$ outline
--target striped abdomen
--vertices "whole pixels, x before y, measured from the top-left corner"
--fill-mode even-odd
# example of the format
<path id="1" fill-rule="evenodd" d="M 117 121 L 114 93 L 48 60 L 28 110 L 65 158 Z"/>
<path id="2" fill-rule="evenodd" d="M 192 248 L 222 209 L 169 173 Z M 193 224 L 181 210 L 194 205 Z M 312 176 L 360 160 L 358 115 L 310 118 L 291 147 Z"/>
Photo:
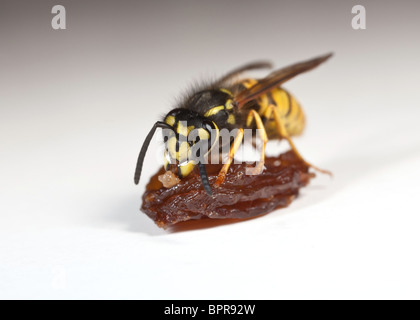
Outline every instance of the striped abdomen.
<path id="1" fill-rule="evenodd" d="M 259 114 L 264 122 L 269 139 L 278 139 L 279 137 L 276 130 L 276 126 L 273 117 L 267 119 L 270 104 L 279 110 L 282 119 L 284 123 L 289 136 L 293 136 L 301 134 L 305 126 L 305 115 L 300 105 L 294 97 L 287 91 L 280 87 L 272 90 L 266 94 L 260 96 L 257 100 L 257 104 L 254 108 Z M 257 83 L 257 80 L 251 79 L 244 80 L 246 81 L 241 81 L 241 85 L 248 88 Z"/>

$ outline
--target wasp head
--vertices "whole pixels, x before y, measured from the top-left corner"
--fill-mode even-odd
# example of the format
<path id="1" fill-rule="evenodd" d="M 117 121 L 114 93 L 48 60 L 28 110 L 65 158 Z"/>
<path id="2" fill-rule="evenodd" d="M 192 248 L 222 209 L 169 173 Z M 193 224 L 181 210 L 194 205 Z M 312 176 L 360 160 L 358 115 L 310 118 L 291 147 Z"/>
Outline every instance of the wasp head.
<path id="1" fill-rule="evenodd" d="M 134 179 L 135 183 L 138 184 L 140 179 L 144 160 L 148 147 L 157 128 L 162 128 L 165 145 L 165 170 L 171 170 L 175 165 L 176 172 L 180 178 L 185 177 L 191 173 L 195 166 L 198 166 L 200 175 L 205 191 L 210 195 L 212 194 L 205 166 L 205 159 L 218 140 L 219 132 L 217 125 L 212 121 L 201 116 L 197 113 L 191 110 L 181 108 L 172 110 L 165 118 L 163 122 L 161 121 L 156 122 L 146 138 L 141 149 L 138 159 Z"/>
<path id="2" fill-rule="evenodd" d="M 211 121 L 201 116 L 197 113 L 191 110 L 185 109 L 174 109 L 165 117 L 164 122 L 171 128 L 163 130 L 163 134 L 165 145 L 165 169 L 170 171 L 171 165 L 176 165 L 177 169 L 177 173 L 180 178 L 188 176 L 197 164 L 204 164 L 205 158 L 208 154 L 213 146 L 217 138 L 218 132 L 217 126 Z"/>

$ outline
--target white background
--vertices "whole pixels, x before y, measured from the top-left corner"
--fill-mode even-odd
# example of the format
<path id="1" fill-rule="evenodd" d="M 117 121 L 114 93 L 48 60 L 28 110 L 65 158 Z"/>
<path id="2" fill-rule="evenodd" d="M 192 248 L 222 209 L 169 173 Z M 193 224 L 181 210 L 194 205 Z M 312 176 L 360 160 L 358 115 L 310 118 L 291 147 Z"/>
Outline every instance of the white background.
<path id="1" fill-rule="evenodd" d="M 420 233 L 419 186 L 420 176 L 419 35 L 418 6 L 415 2 L 362 1 L 367 10 L 367 30 L 354 31 L 351 27 L 351 2 L 324 1 L 276 2 L 174 2 L 150 5 L 129 1 L 101 4 L 89 1 L 77 6 L 66 1 L 68 30 L 55 32 L 50 26 L 52 1 L 4 6 L 1 11 L 0 138 L 0 298 L 88 298 L 199 299 L 308 298 L 420 298 Z M 279 67 L 331 51 L 335 52 L 334 58 L 318 69 L 293 80 L 285 86 L 298 97 L 306 111 L 308 126 L 304 135 L 294 141 L 308 161 L 334 172 L 334 179 L 318 175 L 290 207 L 253 220 L 211 228 L 177 232 L 162 231 L 139 210 L 144 185 L 158 167 L 155 142 L 148 154 L 140 187 L 134 186 L 132 179 L 136 159 L 143 140 L 153 123 L 174 106 L 174 97 L 193 80 L 219 75 L 249 60 L 268 58 Z"/>

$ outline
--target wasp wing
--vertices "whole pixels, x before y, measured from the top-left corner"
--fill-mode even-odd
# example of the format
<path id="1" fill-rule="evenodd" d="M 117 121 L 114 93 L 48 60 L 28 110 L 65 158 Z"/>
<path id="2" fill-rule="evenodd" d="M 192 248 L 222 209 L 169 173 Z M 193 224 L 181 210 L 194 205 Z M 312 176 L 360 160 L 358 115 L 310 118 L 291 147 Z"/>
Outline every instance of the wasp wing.
<path id="1" fill-rule="evenodd" d="M 240 108 L 244 106 L 248 102 L 255 99 L 271 90 L 276 87 L 289 80 L 301 73 L 308 71 L 316 67 L 327 60 L 332 56 L 332 52 L 328 54 L 309 60 L 302 62 L 297 63 L 279 70 L 273 72 L 253 86 L 249 88 L 242 91 L 235 95 L 235 100 Z"/>
<path id="2" fill-rule="evenodd" d="M 218 80 L 216 81 L 215 85 L 221 86 L 226 82 L 239 75 L 247 71 L 259 69 L 267 69 L 272 68 L 272 64 L 270 62 L 266 61 L 256 61 L 239 67 L 231 71 Z"/>

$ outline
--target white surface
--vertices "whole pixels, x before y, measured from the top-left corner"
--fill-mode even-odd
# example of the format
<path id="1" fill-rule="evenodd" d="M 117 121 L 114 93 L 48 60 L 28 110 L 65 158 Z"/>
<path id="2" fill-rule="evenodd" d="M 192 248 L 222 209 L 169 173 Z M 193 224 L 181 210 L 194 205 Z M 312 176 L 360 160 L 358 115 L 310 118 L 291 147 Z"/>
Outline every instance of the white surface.
<path id="1" fill-rule="evenodd" d="M 173 7 L 165 11 L 174 28 L 159 28 L 159 22 L 154 22 L 159 10 L 151 8 L 137 11 L 128 7 L 116 12 L 107 7 L 100 12 L 81 6 L 77 24 L 59 36 L 47 27 L 34 28 L 38 38 L 27 34 L 37 22 L 38 15 L 17 30 L 10 21 L 8 33 L 3 29 L 2 40 L 9 40 L 4 61 L 15 61 L 3 66 L 7 72 L 1 74 L 0 164 L 0 298 L 158 298 L 162 299 L 207 298 L 211 299 L 296 298 L 420 298 L 420 216 L 419 203 L 420 159 L 419 100 L 418 95 L 419 71 L 418 22 L 412 18 L 413 8 L 405 7 L 404 21 L 389 26 L 392 6 L 368 5 L 372 16 L 366 31 L 359 32 L 350 29 L 351 8 L 331 4 L 323 23 L 299 24 L 294 30 L 283 20 L 314 12 L 308 3 L 275 20 L 278 11 L 256 13 L 267 15 L 266 24 L 256 28 L 248 35 L 239 32 L 236 40 L 223 35 L 224 25 L 213 26 L 211 17 L 188 20 L 180 18 L 184 11 Z M 171 98 L 193 78 L 203 73 L 218 74 L 245 61 L 267 57 L 280 66 L 334 50 L 336 55 L 329 63 L 287 85 L 305 107 L 309 123 L 305 135 L 295 141 L 307 159 L 334 172 L 334 180 L 319 175 L 290 207 L 250 221 L 194 231 L 169 233 L 159 229 L 139 210 L 142 189 L 132 183 L 135 161 L 143 139 L 154 121 L 170 108 Z M 258 38 L 259 33 L 267 45 L 265 54 L 252 47 L 239 56 L 232 51 L 220 56 L 214 46 L 225 48 Z M 300 45 L 283 50 L 282 41 L 273 42 L 271 35 L 260 32 L 275 25 Z M 254 17 L 253 8 L 245 6 L 230 24 L 234 31 L 241 31 L 240 23 Z M 156 168 L 155 149 L 151 149 L 145 165 L 149 170 L 142 178 L 142 186 Z M 204 56 L 196 52 L 196 33 L 203 35 L 210 47 Z M 113 13 L 126 17 L 114 23 Z M 181 33 L 185 43 L 179 45 L 176 40 Z M 237 10 L 228 6 L 226 16 Z M 189 5 L 189 10 L 198 10 L 198 5 Z M 153 37 L 146 37 L 154 29 Z M 131 11 L 139 16 L 128 16 Z"/>

